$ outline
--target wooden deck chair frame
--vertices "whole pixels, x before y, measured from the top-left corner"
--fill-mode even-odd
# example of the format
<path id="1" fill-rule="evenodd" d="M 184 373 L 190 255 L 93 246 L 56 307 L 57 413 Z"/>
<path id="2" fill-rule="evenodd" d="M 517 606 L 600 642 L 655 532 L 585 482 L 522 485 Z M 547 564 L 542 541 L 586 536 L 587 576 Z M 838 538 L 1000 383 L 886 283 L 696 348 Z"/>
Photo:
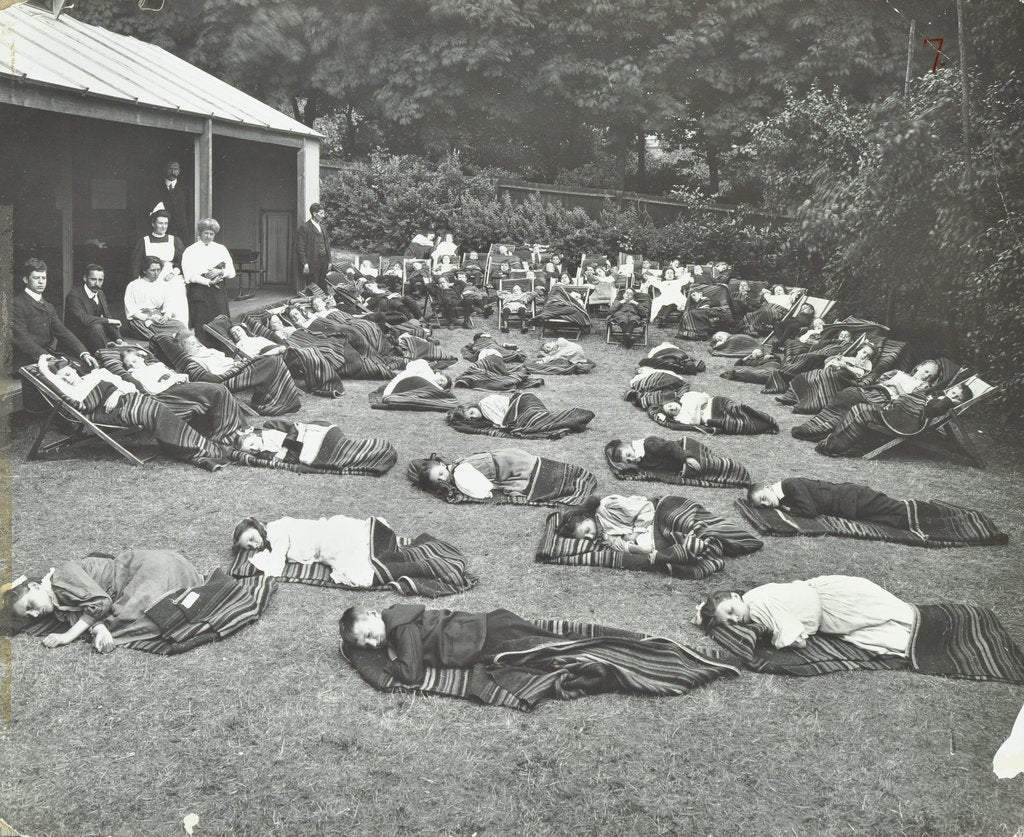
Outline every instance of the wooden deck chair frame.
<path id="1" fill-rule="evenodd" d="M 135 454 L 119 442 L 119 438 L 136 435 L 142 430 L 93 421 L 39 374 L 36 364 L 20 367 L 19 372 L 26 384 L 35 388 L 50 406 L 50 410 L 44 419 L 36 438 L 27 454 L 27 460 L 34 461 L 93 438 L 103 441 L 134 466 L 143 466 L 154 458 L 155 454 L 144 457 Z M 43 444 L 58 414 L 74 425 L 72 432 L 53 442 Z"/>
<path id="2" fill-rule="evenodd" d="M 403 258 L 402 265 L 402 279 L 401 292 L 402 296 L 406 296 L 411 284 L 412 271 L 421 269 L 425 270 L 424 277 L 424 285 L 429 284 L 433 278 L 431 272 L 430 259 L 407 259 Z"/>
<path id="3" fill-rule="evenodd" d="M 814 317 L 824 319 L 836 305 L 836 301 L 811 296 L 804 291 L 792 304 L 789 310 L 780 322 L 785 322 L 794 317 L 803 304 L 811 304 L 815 311 Z M 772 334 L 767 334 L 761 341 L 763 345 L 767 345 L 772 338 Z"/>
<path id="4" fill-rule="evenodd" d="M 211 337 L 228 353 L 237 358 L 242 359 L 243 357 L 238 347 L 232 342 L 225 337 L 208 323 L 204 323 L 203 328 L 204 332 Z"/>
<path id="5" fill-rule="evenodd" d="M 620 327 L 610 319 L 606 319 L 605 344 L 618 343 L 622 342 L 623 333 Z M 650 321 L 643 321 L 640 334 L 642 341 L 641 345 L 648 346 L 649 342 L 649 333 Z"/>
<path id="6" fill-rule="evenodd" d="M 511 288 L 517 285 L 523 286 L 525 292 L 531 292 L 535 290 L 536 284 L 536 276 L 532 282 L 526 278 L 516 279 L 508 278 L 499 280 L 499 286 L 495 291 L 499 293 L 511 290 Z M 497 305 L 498 315 L 498 324 L 499 330 L 507 326 L 507 317 L 504 307 L 504 300 L 500 298 Z M 536 316 L 537 311 L 536 306 L 536 298 L 534 297 L 529 300 L 528 305 L 531 319 Z M 524 287 L 529 284 L 529 288 Z"/>
<path id="7" fill-rule="evenodd" d="M 577 341 L 581 339 L 583 334 L 584 328 L 566 320 L 560 319 L 546 319 L 542 321 L 541 337 L 545 337 L 566 335 Z"/>
<path id="8" fill-rule="evenodd" d="M 948 388 L 966 383 L 971 389 L 974 397 L 956 406 L 944 414 L 936 417 L 918 433 L 910 435 L 895 435 L 880 446 L 862 455 L 862 459 L 871 460 L 902 444 L 907 443 L 948 459 L 951 453 L 960 453 L 973 467 L 984 469 L 986 465 L 959 418 L 978 403 L 999 392 L 1000 387 L 988 384 L 975 374 L 958 381 L 956 375 Z M 874 428 L 892 435 L 892 431 L 884 427 Z"/>

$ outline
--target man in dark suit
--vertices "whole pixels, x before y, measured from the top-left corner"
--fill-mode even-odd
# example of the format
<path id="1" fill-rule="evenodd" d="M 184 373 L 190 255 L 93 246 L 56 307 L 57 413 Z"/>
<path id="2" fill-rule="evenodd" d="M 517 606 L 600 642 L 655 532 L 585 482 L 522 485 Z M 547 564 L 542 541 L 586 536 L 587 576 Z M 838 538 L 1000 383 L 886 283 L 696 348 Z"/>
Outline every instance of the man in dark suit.
<path id="1" fill-rule="evenodd" d="M 24 292 L 16 294 L 11 306 L 11 328 L 14 368 L 36 363 L 42 354 L 54 354 L 57 347 L 71 357 L 78 357 L 91 368 L 99 368 L 97 362 L 73 333 L 66 328 L 59 318 L 53 305 L 43 299 L 47 281 L 47 266 L 41 259 L 32 258 L 25 263 L 22 274 Z M 32 387 L 24 387 L 23 392 L 23 405 L 27 411 L 40 411 L 48 405 Z"/>
<path id="2" fill-rule="evenodd" d="M 325 224 L 326 213 L 320 203 L 314 203 L 310 205 L 310 219 L 300 226 L 297 233 L 296 246 L 300 272 L 305 281 L 316 281 L 326 292 L 330 292 L 326 279 L 331 257 L 330 248 L 330 233 Z"/>
<path id="3" fill-rule="evenodd" d="M 92 352 L 104 347 L 110 342 L 122 342 L 120 331 L 121 321 L 111 316 L 110 311 L 102 289 L 104 282 L 104 270 L 100 265 L 91 264 L 86 267 L 82 285 L 76 285 L 66 296 L 64 311 L 64 322 L 71 332 Z"/>
<path id="4" fill-rule="evenodd" d="M 167 233 L 172 236 L 177 236 L 187 246 L 196 240 L 196 233 L 193 220 L 193 202 L 191 193 L 184 178 L 181 177 L 181 166 L 179 162 L 171 160 L 166 165 L 163 177 L 148 200 L 148 205 L 144 208 L 148 219 L 161 203 L 169 216 Z"/>

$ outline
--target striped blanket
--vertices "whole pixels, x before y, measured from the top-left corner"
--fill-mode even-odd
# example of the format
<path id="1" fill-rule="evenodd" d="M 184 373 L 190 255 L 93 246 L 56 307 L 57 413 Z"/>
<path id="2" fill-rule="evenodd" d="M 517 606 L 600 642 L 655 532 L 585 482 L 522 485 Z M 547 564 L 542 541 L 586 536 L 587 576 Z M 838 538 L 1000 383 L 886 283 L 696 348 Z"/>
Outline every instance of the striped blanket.
<path id="1" fill-rule="evenodd" d="M 815 369 L 797 374 L 790 379 L 786 403 L 792 403 L 794 414 L 811 415 L 816 414 L 826 407 L 843 389 L 856 385 L 858 379 L 848 369 L 833 366 Z"/>
<path id="2" fill-rule="evenodd" d="M 328 473 L 341 475 L 382 476 L 394 466 L 397 460 L 397 451 L 387 440 L 379 438 L 355 439 L 348 438 L 338 426 L 332 425 L 325 435 L 315 456 L 307 463 L 268 458 L 237 450 L 231 451 L 230 456 L 233 461 L 246 466 L 286 470 L 298 473 Z M 275 428 L 287 432 L 287 423 L 280 423 Z"/>
<path id="3" fill-rule="evenodd" d="M 575 291 L 572 286 L 556 284 L 552 288 L 539 313 L 531 320 L 531 324 L 555 320 L 568 323 L 588 331 L 591 327 L 591 318 L 584 304 L 570 295 Z M 595 300 L 591 299 L 592 305 Z"/>
<path id="4" fill-rule="evenodd" d="M 548 506 L 567 505 L 579 505 L 596 491 L 597 481 L 594 475 L 580 466 L 537 456 L 524 493 L 506 494 L 496 487 L 492 497 L 482 499 L 472 498 L 460 492 L 452 485 L 443 499 L 452 504 L 469 503 Z M 457 463 L 452 463 L 453 470 Z"/>
<path id="5" fill-rule="evenodd" d="M 1005 544 L 1009 539 L 986 514 L 971 509 L 940 501 L 905 500 L 913 529 L 905 530 L 885 525 L 825 515 L 812 518 L 799 517 L 779 509 L 751 507 L 744 498 L 734 502 L 739 512 L 759 533 L 782 536 L 800 535 L 811 536 L 827 535 L 866 540 L 873 540 L 927 547 L 955 547 Z"/>
<path id="6" fill-rule="evenodd" d="M 301 395 L 282 357 L 278 355 L 262 356 L 247 360 L 239 360 L 228 372 L 219 375 L 211 372 L 187 355 L 170 335 L 158 334 L 150 342 L 155 353 L 177 372 L 187 374 L 191 381 L 224 384 L 233 394 L 251 390 L 250 406 L 261 415 L 274 416 L 295 412 L 301 408 Z M 118 356 L 118 350 L 102 349 L 95 353 L 101 364 L 108 368 L 107 354 L 112 352 Z"/>
<path id="7" fill-rule="evenodd" d="M 738 327 L 738 331 L 745 335 L 749 335 L 757 337 L 763 337 L 771 333 L 774 325 L 782 321 L 788 312 L 787 308 L 765 301 L 755 310 L 742 314 Z"/>
<path id="8" fill-rule="evenodd" d="M 273 579 L 263 577 L 234 580 L 218 567 L 210 574 L 202 585 L 169 592 L 146 610 L 146 615 L 159 628 L 160 636 L 124 643 L 121 647 L 167 656 L 176 655 L 224 638 L 257 621 L 266 608 L 277 586 Z M 24 631 L 27 635 L 41 636 L 66 627 L 58 619 L 34 620 Z"/>
<path id="9" fill-rule="evenodd" d="M 566 637 L 567 641 L 551 640 L 529 650 L 500 655 L 492 664 L 460 669 L 428 667 L 421 683 L 415 686 L 404 685 L 386 672 L 387 649 L 344 647 L 341 653 L 368 685 L 385 692 L 410 692 L 472 700 L 483 704 L 529 711 L 545 699 L 574 699 L 594 694 L 613 692 L 647 696 L 678 696 L 722 678 L 739 676 L 736 668 L 713 660 L 671 640 L 583 622 L 554 619 L 533 620 L 539 627 Z"/>
<path id="10" fill-rule="evenodd" d="M 564 537 L 557 533 L 563 517 L 561 511 L 548 514 L 540 543 L 535 554 L 535 561 L 542 563 L 655 572 L 686 579 L 705 579 L 725 568 L 725 558 L 748 554 L 762 548 L 763 542 L 746 531 L 713 514 L 694 501 L 678 496 L 668 496 L 660 499 L 652 498 L 655 505 L 655 546 L 659 557 L 653 563 L 645 556 L 615 550 L 600 541 Z"/>
<path id="11" fill-rule="evenodd" d="M 306 389 L 317 395 L 334 397 L 344 392 L 344 386 L 340 377 L 340 370 L 344 369 L 345 357 L 320 344 L 323 339 L 299 330 L 287 339 L 285 359 L 286 364 L 293 375 L 303 379 Z M 266 325 L 266 321 L 269 316 L 266 312 L 250 312 L 243 316 L 242 323 L 251 334 L 274 340 L 275 336 Z"/>
<path id="12" fill-rule="evenodd" d="M 445 421 L 456 431 L 467 434 L 510 438 L 559 439 L 571 433 L 583 432 L 595 416 L 594 412 L 580 408 L 571 408 L 552 413 L 535 394 L 527 392 L 513 394 L 502 427 L 495 427 L 487 418 L 471 419 L 458 417 L 450 412 Z"/>
<path id="13" fill-rule="evenodd" d="M 462 357 L 471 362 L 476 362 L 481 351 L 485 349 L 493 349 L 500 352 L 502 359 L 508 363 L 522 362 L 526 360 L 526 353 L 514 344 L 506 344 L 498 343 L 491 335 L 484 333 L 476 334 L 472 342 L 463 347 L 461 351 Z"/>
<path id="14" fill-rule="evenodd" d="M 394 390 L 385 399 L 383 395 L 386 385 L 381 386 L 367 394 L 371 409 L 384 410 L 447 412 L 459 407 L 459 401 L 451 391 L 442 391 L 436 385 L 420 377 L 412 376 L 398 382 Z"/>
<path id="15" fill-rule="evenodd" d="M 660 405 L 654 405 L 647 408 L 648 415 L 660 426 L 673 430 L 684 431 L 700 430 L 711 435 L 753 435 L 778 433 L 779 428 L 774 418 L 761 411 L 723 396 L 713 396 L 711 417 L 706 423 L 699 425 L 691 425 L 668 419 L 659 422 L 657 416 L 661 414 Z"/>
<path id="16" fill-rule="evenodd" d="M 636 377 L 630 381 L 630 388 L 624 396 L 624 400 L 628 401 L 641 408 L 645 408 L 653 404 L 662 404 L 669 400 L 677 399 L 682 394 L 690 390 L 690 383 L 678 373 L 665 370 L 658 370 L 640 378 Z"/>
<path id="17" fill-rule="evenodd" d="M 988 609 L 970 605 L 939 603 L 913 606 L 916 618 L 911 633 L 908 658 L 891 655 L 875 655 L 837 637 L 823 634 L 812 634 L 804 648 L 775 649 L 770 645 L 771 630 L 750 625 L 716 626 L 709 635 L 749 668 L 762 673 L 798 676 L 809 676 L 858 670 L 893 670 L 908 669 L 915 672 L 956 678 L 1024 684 L 1024 655 L 996 616 Z"/>
<path id="18" fill-rule="evenodd" d="M 777 357 L 767 356 L 759 359 L 745 360 L 741 357 L 732 368 L 728 369 L 720 374 L 723 379 L 732 380 L 739 382 L 759 384 L 763 386 L 769 384 L 780 368 L 781 364 Z"/>
<path id="19" fill-rule="evenodd" d="M 565 358 L 540 359 L 535 358 L 526 361 L 523 366 L 524 371 L 534 374 L 547 375 L 577 375 L 588 374 L 597 366 L 593 361 L 585 360 L 574 363 Z"/>
<path id="20" fill-rule="evenodd" d="M 509 391 L 520 388 L 531 388 L 544 385 L 543 379 L 531 375 L 521 366 L 509 368 L 500 356 L 490 355 L 476 362 L 455 379 L 454 386 L 493 391 Z"/>
<path id="21" fill-rule="evenodd" d="M 406 332 L 398 336 L 397 342 L 403 355 L 406 360 L 426 359 L 434 369 L 442 369 L 457 363 L 459 359 L 455 356 L 446 354 L 439 346 L 435 339 L 419 337 Z"/>
<path id="22" fill-rule="evenodd" d="M 621 440 L 612 440 L 604 446 L 606 460 L 614 476 L 621 480 L 640 480 L 711 488 L 746 487 L 751 483 L 751 477 L 747 469 L 738 461 L 716 455 L 702 443 L 691 437 L 683 437 L 675 442 L 683 449 L 686 456 L 696 458 L 701 465 L 700 471 L 695 473 L 646 468 L 634 464 L 612 461 L 612 452 Z"/>
<path id="23" fill-rule="evenodd" d="M 447 542 L 425 533 L 414 539 L 398 536 L 382 518 L 371 519 L 370 558 L 374 571 L 374 581 L 369 590 L 394 592 L 401 595 L 434 598 L 457 594 L 473 588 L 478 582 L 477 577 L 468 571 L 466 558 L 458 548 Z M 298 583 L 321 587 L 348 589 L 359 589 L 332 580 L 329 567 L 319 562 L 305 564 L 286 562 L 280 581 Z M 234 555 L 229 571 L 236 578 L 264 578 L 262 574 L 249 560 L 252 552 L 242 551 Z M 379 558 L 385 553 L 389 553 L 389 564 L 396 560 L 412 565 L 410 575 L 394 576 Z"/>

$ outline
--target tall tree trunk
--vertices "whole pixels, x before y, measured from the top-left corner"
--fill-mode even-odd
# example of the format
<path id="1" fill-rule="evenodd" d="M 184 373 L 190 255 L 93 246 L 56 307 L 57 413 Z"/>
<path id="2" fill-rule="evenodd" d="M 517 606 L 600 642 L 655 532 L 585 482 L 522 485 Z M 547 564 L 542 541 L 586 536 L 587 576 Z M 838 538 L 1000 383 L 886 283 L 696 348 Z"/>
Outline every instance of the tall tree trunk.
<path id="1" fill-rule="evenodd" d="M 642 127 L 638 132 L 636 138 L 637 165 L 636 172 L 636 176 L 637 182 L 636 191 L 643 193 L 647 191 L 646 150 L 646 134 Z"/>
<path id="2" fill-rule="evenodd" d="M 357 134 L 357 126 L 355 125 L 353 108 L 350 104 L 345 107 L 345 130 L 344 157 L 348 160 L 354 159 L 356 153 Z"/>
<path id="3" fill-rule="evenodd" d="M 320 115 L 319 110 L 319 96 L 315 91 L 308 96 L 304 110 L 302 122 L 308 127 L 312 128 L 314 124 L 315 119 Z"/>
<path id="4" fill-rule="evenodd" d="M 720 188 L 719 157 L 719 151 L 716 145 L 708 143 L 706 147 L 706 160 L 708 168 L 708 191 L 709 195 L 715 195 L 719 192 Z"/>

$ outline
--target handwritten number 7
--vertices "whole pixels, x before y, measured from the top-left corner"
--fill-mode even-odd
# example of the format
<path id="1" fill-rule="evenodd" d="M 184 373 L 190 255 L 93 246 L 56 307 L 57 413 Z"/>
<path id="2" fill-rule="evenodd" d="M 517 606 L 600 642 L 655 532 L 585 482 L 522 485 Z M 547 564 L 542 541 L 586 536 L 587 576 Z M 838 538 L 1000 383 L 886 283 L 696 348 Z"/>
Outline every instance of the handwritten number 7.
<path id="1" fill-rule="evenodd" d="M 936 55 L 931 70 L 934 74 L 938 68 L 947 66 L 944 62 L 940 64 L 939 62 L 942 54 L 943 38 L 924 38 L 924 46 L 938 42 L 936 49 Z"/>

